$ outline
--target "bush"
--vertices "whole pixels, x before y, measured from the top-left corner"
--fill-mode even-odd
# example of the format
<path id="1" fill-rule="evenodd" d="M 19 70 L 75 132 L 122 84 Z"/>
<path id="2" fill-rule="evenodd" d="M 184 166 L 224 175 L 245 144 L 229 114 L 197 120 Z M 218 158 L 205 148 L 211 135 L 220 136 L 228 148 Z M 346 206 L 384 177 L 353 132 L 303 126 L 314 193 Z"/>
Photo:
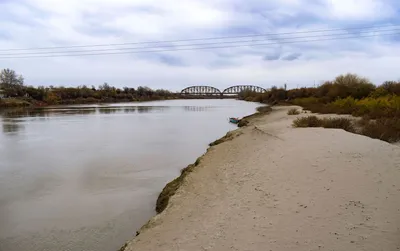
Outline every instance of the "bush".
<path id="1" fill-rule="evenodd" d="M 365 122 L 364 120 L 364 126 L 362 127 L 361 134 L 362 134 L 369 137 L 378 139 L 392 143 L 400 141 L 400 118 L 382 118 L 384 119 L 379 119 L 375 121 L 371 121 Z"/>
<path id="2" fill-rule="evenodd" d="M 294 120 L 293 125 L 295 127 L 322 127 L 322 120 L 320 119 L 315 116 L 306 116 L 308 117 L 296 118 L 298 119 Z"/>
<path id="3" fill-rule="evenodd" d="M 262 107 L 258 107 L 257 110 L 259 113 L 264 113 L 262 114 L 268 113 L 272 111 L 272 108 L 269 106 L 260 106 Z"/>
<path id="4" fill-rule="evenodd" d="M 370 120 L 366 117 L 359 121 L 357 125 L 361 127 L 361 130 L 357 132 L 354 127 L 351 119 L 345 118 L 328 118 L 320 119 L 315 116 L 309 116 L 307 117 L 299 118 L 294 121 L 293 124 L 294 127 L 315 127 L 334 128 L 343 129 L 346 131 L 359 134 L 378 139 L 392 143 L 400 141 L 400 118 L 382 118 L 375 121 L 374 120 Z"/>
<path id="5" fill-rule="evenodd" d="M 400 95 L 400 82 L 391 81 L 387 81 L 383 83 L 379 88 L 382 88 L 386 90 L 389 94 L 396 95 Z"/>
<path id="6" fill-rule="evenodd" d="M 354 110 L 352 114 L 358 116 L 363 116 L 367 115 L 371 118 L 387 118 L 396 117 L 400 116 L 400 96 L 392 95 L 376 98 L 368 98 L 357 101 L 356 105 L 356 109 Z"/>
<path id="7" fill-rule="evenodd" d="M 347 118 L 325 118 L 321 119 L 315 116 L 309 116 L 307 117 L 299 118 L 294 121 L 293 124 L 294 127 L 315 127 L 332 128 L 343 129 L 350 132 L 354 132 L 355 131 L 351 120 Z"/>
<path id="8" fill-rule="evenodd" d="M 354 132 L 355 130 L 353 126 L 353 124 L 351 120 L 347 118 L 326 118 L 322 120 L 322 126 L 325 128 L 333 128 L 344 129 L 345 131 Z"/>
<path id="9" fill-rule="evenodd" d="M 337 100 L 328 104 L 323 103 L 318 101 L 319 99 L 314 98 L 310 98 L 296 99 L 292 103 L 303 106 L 306 109 L 311 111 L 315 113 L 321 113 L 325 114 L 329 113 L 340 114 L 351 114 L 355 116 L 367 116 L 371 118 L 381 118 L 400 117 L 400 96 L 394 95 L 389 95 L 385 96 L 376 98 L 370 97 L 359 100 L 349 97 Z"/>
<path id="10" fill-rule="evenodd" d="M 290 109 L 287 113 L 289 115 L 297 115 L 301 113 L 297 110 L 299 109 L 294 108 Z"/>

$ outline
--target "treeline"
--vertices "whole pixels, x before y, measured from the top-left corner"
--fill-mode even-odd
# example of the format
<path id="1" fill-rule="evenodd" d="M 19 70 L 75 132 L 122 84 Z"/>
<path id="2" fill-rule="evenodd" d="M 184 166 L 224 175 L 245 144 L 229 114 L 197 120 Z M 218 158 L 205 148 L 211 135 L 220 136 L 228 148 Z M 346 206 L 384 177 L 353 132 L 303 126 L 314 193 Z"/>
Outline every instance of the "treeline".
<path id="1" fill-rule="evenodd" d="M 108 85 L 110 84 L 105 83 L 97 87 L 93 86 L 89 87 L 84 85 L 76 87 L 57 87 L 51 86 L 47 87 L 41 86 L 37 87 L 24 85 L 24 77 L 9 69 L 5 69 L 0 72 L 0 105 L 7 106 L 22 104 L 46 105 L 65 104 L 80 104 L 87 103 L 110 102 L 146 101 L 151 100 L 157 100 L 177 98 L 177 95 L 166 90 L 161 89 L 153 90 L 147 87 L 143 87 L 133 88 L 125 87 L 121 89 Z"/>
<path id="2" fill-rule="evenodd" d="M 284 88 L 273 87 L 265 93 L 257 93 L 249 91 L 242 92 L 239 96 L 240 98 L 245 100 L 270 104 L 274 104 L 279 102 L 292 101 L 296 99 L 311 98 L 319 103 L 326 104 L 341 99 L 350 97 L 354 99 L 363 99 L 368 97 L 375 98 L 383 97 L 393 95 L 400 95 L 400 82 L 392 81 L 385 81 L 382 85 L 376 86 L 367 79 L 353 74 L 348 74 L 344 75 L 337 76 L 333 81 L 327 81 L 319 86 L 317 87 L 306 87 L 287 90 Z"/>
<path id="3" fill-rule="evenodd" d="M 244 92 L 239 95 L 241 99 L 269 104 L 277 104 L 281 103 L 298 105 L 312 112 L 317 113 L 351 114 L 355 116 L 362 117 L 362 122 L 358 125 L 361 129 L 362 134 L 391 142 L 400 141 L 400 82 L 392 81 L 387 81 L 382 84 L 377 86 L 371 83 L 368 79 L 353 74 L 339 75 L 334 80 L 326 82 L 317 87 L 308 87 L 289 90 L 275 87 L 264 93 Z"/>

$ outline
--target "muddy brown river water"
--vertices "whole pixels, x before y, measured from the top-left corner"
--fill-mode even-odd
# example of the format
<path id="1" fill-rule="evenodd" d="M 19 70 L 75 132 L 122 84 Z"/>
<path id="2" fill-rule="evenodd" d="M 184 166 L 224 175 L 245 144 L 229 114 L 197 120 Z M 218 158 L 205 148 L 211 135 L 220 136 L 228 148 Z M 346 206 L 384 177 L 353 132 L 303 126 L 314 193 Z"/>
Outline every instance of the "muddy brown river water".
<path id="1" fill-rule="evenodd" d="M 179 171 L 205 152 L 208 144 L 236 127 L 228 122 L 228 117 L 235 116 L 240 117 L 254 113 L 259 104 L 234 100 L 181 100 L 100 105 L 63 106 L 32 110 L 0 110 L 0 251 L 115 251 L 135 235 L 135 231 L 155 214 L 154 210 L 156 198 L 166 183 L 179 175 Z"/>

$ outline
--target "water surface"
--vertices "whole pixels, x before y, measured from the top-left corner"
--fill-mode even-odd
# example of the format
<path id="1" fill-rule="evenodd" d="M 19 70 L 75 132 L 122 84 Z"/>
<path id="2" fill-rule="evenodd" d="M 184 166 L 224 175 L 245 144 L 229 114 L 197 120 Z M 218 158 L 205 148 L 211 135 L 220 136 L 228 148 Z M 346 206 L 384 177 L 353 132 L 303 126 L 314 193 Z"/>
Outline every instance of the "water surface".
<path id="1" fill-rule="evenodd" d="M 157 196 L 166 183 L 179 175 L 179 171 L 205 152 L 208 144 L 236 127 L 228 122 L 228 117 L 235 116 L 240 117 L 254 113 L 258 104 L 254 103 L 226 99 L 224 100 L 181 100 L 102 105 L 89 105 L 54 107 L 32 110 L 4 110 L 0 112 L 0 251 L 84 251 L 115 251 L 126 241 L 134 236 L 136 230 L 155 214 L 154 209 Z"/>

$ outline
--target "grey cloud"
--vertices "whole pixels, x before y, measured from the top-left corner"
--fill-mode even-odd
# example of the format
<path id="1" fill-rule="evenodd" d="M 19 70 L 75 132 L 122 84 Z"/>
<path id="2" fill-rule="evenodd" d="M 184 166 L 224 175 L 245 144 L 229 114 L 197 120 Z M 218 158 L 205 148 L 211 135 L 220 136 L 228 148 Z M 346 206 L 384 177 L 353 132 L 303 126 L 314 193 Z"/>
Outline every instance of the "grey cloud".
<path id="1" fill-rule="evenodd" d="M 279 60 L 280 58 L 280 54 L 276 54 L 272 55 L 268 55 L 264 56 L 263 60 L 264 59 L 266 61 L 272 61 Z"/>
<path id="2" fill-rule="evenodd" d="M 298 59 L 301 55 L 301 53 L 293 53 L 286 55 L 280 58 L 283 60 L 288 61 L 292 61 Z"/>

